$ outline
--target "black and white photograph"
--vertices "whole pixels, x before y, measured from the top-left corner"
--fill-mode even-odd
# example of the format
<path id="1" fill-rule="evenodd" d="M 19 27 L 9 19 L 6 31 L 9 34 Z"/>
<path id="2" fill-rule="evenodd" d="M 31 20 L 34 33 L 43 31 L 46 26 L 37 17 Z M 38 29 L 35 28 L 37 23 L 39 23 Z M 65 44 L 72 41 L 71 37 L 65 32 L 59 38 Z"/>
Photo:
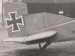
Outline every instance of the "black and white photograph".
<path id="1" fill-rule="evenodd" d="M 75 24 L 74 26 L 75 22 L 75 0 L 0 0 L 0 56 L 75 56 Z"/>

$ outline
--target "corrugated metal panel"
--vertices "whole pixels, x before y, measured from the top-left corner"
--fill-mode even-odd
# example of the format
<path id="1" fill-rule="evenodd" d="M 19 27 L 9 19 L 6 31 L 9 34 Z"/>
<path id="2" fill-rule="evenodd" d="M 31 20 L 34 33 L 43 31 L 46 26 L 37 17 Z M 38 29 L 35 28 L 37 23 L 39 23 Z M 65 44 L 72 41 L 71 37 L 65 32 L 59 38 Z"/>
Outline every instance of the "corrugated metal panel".
<path id="1" fill-rule="evenodd" d="M 46 12 L 42 13 L 32 14 L 24 16 L 25 20 L 25 21 L 27 32 L 28 35 L 32 34 L 36 32 L 38 32 L 44 29 L 54 26 L 64 23 L 74 20 L 73 18 L 65 17 L 63 15 L 59 15 L 48 13 L 44 13 Z"/>
<path id="2" fill-rule="evenodd" d="M 28 35 L 29 34 L 34 33 L 36 31 L 46 28 L 46 24 L 44 14 L 42 13 L 36 13 L 38 14 L 33 14 L 25 16 L 24 15 L 26 27 Z"/>
<path id="3" fill-rule="evenodd" d="M 65 17 L 62 15 L 57 15 L 48 13 L 44 14 L 46 15 L 46 18 L 48 26 L 49 27 L 53 26 L 64 23 L 74 20 L 73 18 Z"/>

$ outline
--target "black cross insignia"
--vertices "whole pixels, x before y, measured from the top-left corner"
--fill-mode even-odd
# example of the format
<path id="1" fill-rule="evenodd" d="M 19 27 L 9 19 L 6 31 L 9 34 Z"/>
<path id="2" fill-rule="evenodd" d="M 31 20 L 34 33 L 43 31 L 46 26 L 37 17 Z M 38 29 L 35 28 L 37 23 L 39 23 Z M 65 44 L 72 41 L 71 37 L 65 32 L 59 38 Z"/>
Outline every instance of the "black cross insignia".
<path id="1" fill-rule="evenodd" d="M 17 12 L 11 12 L 13 13 L 9 13 L 10 19 L 7 19 L 7 24 L 8 28 L 10 26 L 12 26 L 12 32 L 19 31 L 20 31 L 20 29 L 19 25 L 24 25 L 23 19 L 22 16 L 21 16 L 17 18 Z"/>

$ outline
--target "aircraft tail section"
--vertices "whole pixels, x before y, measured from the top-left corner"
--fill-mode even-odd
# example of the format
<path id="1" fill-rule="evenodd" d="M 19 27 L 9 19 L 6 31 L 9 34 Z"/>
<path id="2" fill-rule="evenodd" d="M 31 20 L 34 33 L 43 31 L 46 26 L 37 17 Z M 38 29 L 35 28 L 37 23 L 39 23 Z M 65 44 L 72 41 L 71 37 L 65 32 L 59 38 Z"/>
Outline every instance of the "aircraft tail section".
<path id="1" fill-rule="evenodd" d="M 7 27 L 9 37 L 15 37 L 13 36 L 18 37 L 22 37 L 26 35 L 25 25 L 25 21 L 24 23 L 25 19 L 24 21 L 23 17 L 22 15 L 24 15 L 28 14 L 27 7 L 28 6 L 24 3 L 18 3 L 14 2 L 16 3 L 12 2 L 7 2 L 3 5 L 4 7 L 4 9 L 5 19 Z"/>
<path id="2" fill-rule="evenodd" d="M 50 13 L 43 12 L 42 14 L 42 12 L 40 13 L 25 15 L 28 14 L 29 11 L 26 10 L 28 9 L 26 4 L 24 3 L 18 3 L 8 2 L 4 4 L 4 10 L 6 23 L 9 37 L 24 37 L 26 34 L 29 35 L 41 32 L 48 31 L 52 29 L 58 32 L 58 31 L 52 28 L 56 27 L 54 28 L 58 27 L 59 29 L 59 26 L 63 24 L 64 26 L 65 24 L 66 23 L 74 20 L 74 18 L 66 17 L 62 15 L 58 15 Z M 62 28 L 61 26 L 60 30 Z M 23 16 L 24 15 L 26 16 Z"/>

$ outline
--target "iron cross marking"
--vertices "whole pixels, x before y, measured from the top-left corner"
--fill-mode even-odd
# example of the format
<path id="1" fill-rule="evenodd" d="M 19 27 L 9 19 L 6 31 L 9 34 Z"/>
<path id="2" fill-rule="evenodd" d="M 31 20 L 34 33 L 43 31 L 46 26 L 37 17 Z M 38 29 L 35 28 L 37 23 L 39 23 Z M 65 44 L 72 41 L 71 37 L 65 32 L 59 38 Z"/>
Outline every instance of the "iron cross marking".
<path id="1" fill-rule="evenodd" d="M 12 26 L 12 32 L 20 31 L 20 29 L 19 25 L 24 25 L 23 19 L 22 16 L 21 16 L 17 18 L 17 13 L 15 12 L 11 13 L 9 13 L 10 19 L 7 19 L 7 24 L 8 28 L 10 26 Z"/>

